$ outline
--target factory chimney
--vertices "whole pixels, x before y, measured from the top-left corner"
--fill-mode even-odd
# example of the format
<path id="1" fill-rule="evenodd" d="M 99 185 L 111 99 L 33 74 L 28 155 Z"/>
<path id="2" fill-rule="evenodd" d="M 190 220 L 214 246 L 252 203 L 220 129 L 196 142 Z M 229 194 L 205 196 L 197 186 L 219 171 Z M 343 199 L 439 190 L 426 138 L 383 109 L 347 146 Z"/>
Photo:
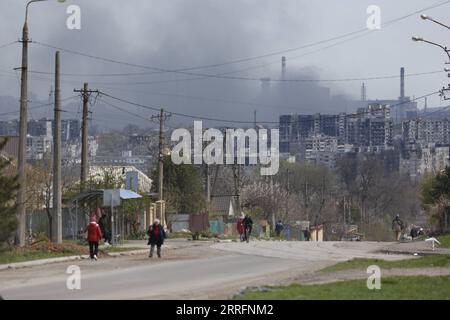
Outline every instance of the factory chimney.
<path id="1" fill-rule="evenodd" d="M 366 102 L 367 100 L 367 90 L 365 84 L 366 83 L 363 83 L 361 89 L 361 101 Z"/>
<path id="2" fill-rule="evenodd" d="M 404 101 L 405 99 L 405 69 L 403 66 L 401 69 L 400 76 L 401 80 L 400 97 L 400 101 Z"/>

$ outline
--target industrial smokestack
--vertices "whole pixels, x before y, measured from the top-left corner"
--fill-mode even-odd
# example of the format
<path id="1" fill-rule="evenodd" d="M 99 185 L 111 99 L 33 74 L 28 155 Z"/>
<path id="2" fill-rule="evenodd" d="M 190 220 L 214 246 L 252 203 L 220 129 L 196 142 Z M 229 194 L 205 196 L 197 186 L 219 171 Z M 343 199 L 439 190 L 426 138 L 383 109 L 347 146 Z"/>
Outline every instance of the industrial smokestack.
<path id="1" fill-rule="evenodd" d="M 400 73 L 401 83 L 400 100 L 402 100 L 403 101 L 405 97 L 405 70 L 403 66 Z"/>
<path id="2" fill-rule="evenodd" d="M 365 83 L 363 83 L 361 89 L 361 101 L 363 101 L 363 102 L 367 101 L 367 93 Z"/>
<path id="3" fill-rule="evenodd" d="M 285 78 L 286 70 L 286 58 L 284 55 L 282 58 L 282 76 L 283 80 Z"/>

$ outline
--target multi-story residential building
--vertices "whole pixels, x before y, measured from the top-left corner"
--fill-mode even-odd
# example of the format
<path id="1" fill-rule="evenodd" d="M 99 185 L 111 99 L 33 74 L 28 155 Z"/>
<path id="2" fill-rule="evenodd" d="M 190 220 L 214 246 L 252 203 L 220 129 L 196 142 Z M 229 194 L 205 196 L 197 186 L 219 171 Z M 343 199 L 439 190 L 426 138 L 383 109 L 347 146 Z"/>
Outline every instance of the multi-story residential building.
<path id="1" fill-rule="evenodd" d="M 376 104 L 371 104 L 367 108 L 361 109 L 355 114 L 322 115 L 318 114 L 314 115 L 285 115 L 280 117 L 280 153 L 296 153 L 299 149 L 298 145 L 305 144 L 308 137 L 322 134 L 336 139 L 338 144 L 352 144 L 356 147 L 370 148 L 377 150 L 383 150 L 392 145 L 393 127 L 389 107 L 384 105 Z"/>
<path id="2" fill-rule="evenodd" d="M 418 173 L 423 176 L 428 173 L 435 174 L 442 170 L 447 166 L 449 166 L 449 145 L 440 145 L 430 144 L 426 147 L 422 148 L 421 155 L 421 159 L 419 164 Z"/>
<path id="3" fill-rule="evenodd" d="M 17 136 L 19 133 L 19 121 L 15 120 L 11 120 L 13 121 L 0 121 L 0 136 Z"/>
<path id="4" fill-rule="evenodd" d="M 80 159 L 81 155 L 81 142 L 79 141 L 70 141 L 63 144 L 62 147 L 63 152 L 62 153 L 62 158 L 66 160 L 75 159 Z M 98 142 L 96 137 L 90 136 L 88 138 L 88 157 L 94 158 L 97 154 L 98 148 Z"/>
<path id="5" fill-rule="evenodd" d="M 129 137 L 129 143 L 132 145 L 138 145 L 144 143 L 148 143 L 152 140 L 152 136 L 150 135 L 142 135 L 134 134 Z"/>
<path id="6" fill-rule="evenodd" d="M 45 154 L 51 152 L 52 148 L 52 137 L 44 136 L 38 136 L 36 137 L 32 136 L 28 136 L 27 139 L 27 158 L 32 159 L 42 159 L 44 155 Z"/>
<path id="7" fill-rule="evenodd" d="M 426 145 L 431 143 L 438 144 L 450 144 L 450 121 L 447 117 L 446 119 L 420 119 L 404 121 L 402 127 L 403 140 L 407 143 L 419 143 L 422 145 Z"/>
<path id="8" fill-rule="evenodd" d="M 27 124 L 27 134 L 31 136 L 43 136 L 52 137 L 54 123 L 54 120 L 44 118 L 39 120 L 29 120 Z M 81 127 L 80 120 L 74 119 L 69 120 L 61 120 L 61 130 L 62 142 L 75 141 L 79 141 L 81 136 Z M 13 120 L 11 121 L 0 121 L 0 135 L 5 136 L 13 136 L 19 134 L 19 120 Z"/>
<path id="9" fill-rule="evenodd" d="M 151 156 L 133 156 L 131 151 L 124 151 L 121 156 L 97 156 L 93 158 L 93 163 L 97 165 L 117 165 L 115 166 L 122 165 L 131 165 L 143 170 L 147 169 L 146 167 L 147 163 L 151 160 Z"/>
<path id="10" fill-rule="evenodd" d="M 33 137 L 41 136 L 52 137 L 52 135 L 53 121 L 45 118 L 38 120 L 29 120 L 27 124 L 27 134 Z"/>
<path id="11" fill-rule="evenodd" d="M 338 139 L 334 137 L 321 134 L 317 134 L 319 135 L 314 135 L 305 139 L 305 146 L 306 150 L 317 151 L 322 151 L 337 152 L 338 150 Z"/>
<path id="12" fill-rule="evenodd" d="M 61 140 L 63 143 L 66 142 L 76 142 L 80 141 L 81 137 L 81 124 L 80 120 L 74 119 L 71 119 L 67 120 L 62 120 L 61 123 L 61 136 L 62 134 Z"/>

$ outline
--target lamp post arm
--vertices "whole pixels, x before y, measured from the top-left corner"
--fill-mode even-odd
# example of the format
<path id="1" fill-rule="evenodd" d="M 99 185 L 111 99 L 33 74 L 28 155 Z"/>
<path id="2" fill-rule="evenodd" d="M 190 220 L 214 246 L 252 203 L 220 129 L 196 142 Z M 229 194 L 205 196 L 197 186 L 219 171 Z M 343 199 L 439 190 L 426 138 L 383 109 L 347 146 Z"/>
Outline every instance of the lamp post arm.
<path id="1" fill-rule="evenodd" d="M 442 23 L 431 18 L 429 18 L 429 20 L 437 24 L 450 30 L 450 27 Z"/>
<path id="2" fill-rule="evenodd" d="M 25 23 L 27 23 L 28 14 L 29 8 L 30 5 L 35 2 L 40 2 L 47 1 L 49 0 L 32 0 L 28 2 L 26 6 L 25 19 Z"/>
<path id="3" fill-rule="evenodd" d="M 424 39 L 420 41 L 422 41 L 429 44 L 436 46 L 444 50 L 447 55 L 449 59 L 450 62 L 450 53 L 448 49 L 447 48 L 447 47 L 441 45 L 433 42 L 432 41 L 424 40 Z"/>

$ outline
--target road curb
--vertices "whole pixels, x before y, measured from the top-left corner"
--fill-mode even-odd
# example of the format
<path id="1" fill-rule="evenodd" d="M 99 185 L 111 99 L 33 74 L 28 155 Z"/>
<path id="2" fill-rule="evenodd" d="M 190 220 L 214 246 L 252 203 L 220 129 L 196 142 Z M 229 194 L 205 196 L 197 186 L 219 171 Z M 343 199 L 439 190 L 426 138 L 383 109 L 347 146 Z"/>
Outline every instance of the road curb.
<path id="1" fill-rule="evenodd" d="M 28 261 L 15 263 L 5 264 L 0 265 L 0 271 L 10 269 L 18 269 L 23 268 L 43 265 L 61 262 L 65 262 L 86 259 L 90 257 L 86 255 L 77 255 L 79 256 L 59 257 L 57 258 L 43 259 Z"/>
<path id="2" fill-rule="evenodd" d="M 105 254 L 111 257 L 128 256 L 141 254 L 145 254 L 149 252 L 149 250 L 147 249 L 142 249 L 138 250 L 127 251 L 119 252 L 115 252 L 107 253 Z"/>
<path id="3" fill-rule="evenodd" d="M 80 260 L 89 259 L 89 255 L 76 255 L 78 256 L 59 257 L 55 258 L 43 259 L 6 264 L 0 264 L 0 271 L 11 269 L 19 269 L 24 268 L 44 265 L 63 262 L 75 261 Z M 139 250 L 127 251 L 121 252 L 117 252 L 105 253 L 106 256 L 112 257 L 129 256 L 133 255 L 144 254 L 149 251 L 146 249 Z"/>

